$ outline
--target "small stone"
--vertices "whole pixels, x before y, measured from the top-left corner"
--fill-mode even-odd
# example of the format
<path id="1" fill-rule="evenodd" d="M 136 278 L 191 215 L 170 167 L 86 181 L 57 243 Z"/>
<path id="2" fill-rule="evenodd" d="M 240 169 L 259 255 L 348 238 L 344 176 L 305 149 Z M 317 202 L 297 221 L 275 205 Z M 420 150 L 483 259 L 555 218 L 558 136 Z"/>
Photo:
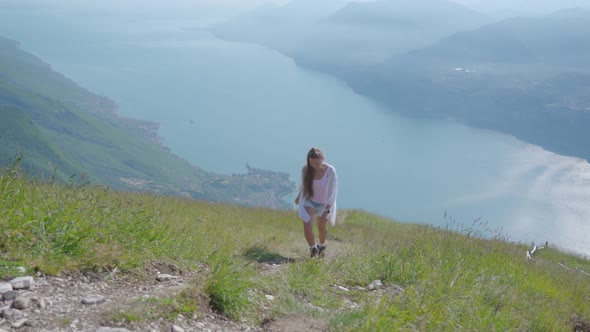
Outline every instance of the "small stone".
<path id="1" fill-rule="evenodd" d="M 82 303 L 88 305 L 100 304 L 105 302 L 106 300 L 103 296 L 99 295 L 89 295 L 81 300 Z"/>
<path id="2" fill-rule="evenodd" d="M 380 280 L 376 280 L 374 281 L 368 285 L 366 289 L 370 291 L 372 291 L 378 289 L 383 288 L 383 284 L 382 283 Z"/>
<path id="3" fill-rule="evenodd" d="M 20 273 L 24 274 L 26 272 L 26 268 L 25 268 L 21 266 L 20 266 L 16 268 Z"/>
<path id="4" fill-rule="evenodd" d="M 156 280 L 161 281 L 159 282 L 174 280 L 172 279 L 177 279 L 178 277 L 168 274 L 158 274 L 156 278 Z"/>
<path id="5" fill-rule="evenodd" d="M 4 294 L 6 292 L 14 290 L 11 284 L 7 282 L 0 282 L 0 294 Z"/>
<path id="6" fill-rule="evenodd" d="M 0 306 L 0 318 L 4 317 L 2 316 L 4 315 L 2 315 L 5 310 L 9 310 L 10 309 L 10 305 L 3 305 L 5 306 Z"/>
<path id="7" fill-rule="evenodd" d="M 185 332 L 185 331 L 182 327 L 175 325 L 173 325 L 171 331 L 174 332 Z"/>
<path id="8" fill-rule="evenodd" d="M 117 328 L 105 327 L 101 327 L 96 331 L 99 332 L 131 332 L 131 331 L 125 328 Z"/>
<path id="9" fill-rule="evenodd" d="M 16 298 L 12 304 L 13 307 L 17 309 L 21 310 L 29 308 L 32 304 L 33 303 L 31 300 L 34 294 L 30 292 L 28 292 L 20 295 Z"/>
<path id="10" fill-rule="evenodd" d="M 15 291 L 11 290 L 6 292 L 2 295 L 2 299 L 5 301 L 11 301 L 15 299 L 17 297 L 18 293 Z"/>
<path id="11" fill-rule="evenodd" d="M 25 309 L 29 308 L 33 306 L 37 308 L 44 309 L 46 306 L 44 299 L 36 294 L 32 292 L 26 292 L 21 294 L 14 300 L 13 307 L 17 309 Z"/>
<path id="12" fill-rule="evenodd" d="M 30 289 L 34 287 L 34 281 L 33 277 L 29 276 L 25 276 L 27 277 L 19 277 L 14 279 L 10 281 L 10 283 L 15 290 L 20 289 Z"/>
<path id="13" fill-rule="evenodd" d="M 265 295 L 266 299 L 267 299 L 271 301 L 272 301 L 276 298 L 272 295 L 267 294 Z"/>
<path id="14" fill-rule="evenodd" d="M 23 318 L 23 312 L 19 310 L 15 309 L 7 309 L 2 312 L 2 317 L 10 321 L 17 320 Z"/>
<path id="15" fill-rule="evenodd" d="M 5 305 L 4 307 L 0 307 L 0 319 L 10 319 L 12 318 L 10 306 L 6 307 Z"/>
<path id="16" fill-rule="evenodd" d="M 14 322 L 11 326 L 12 328 L 17 329 L 25 325 L 28 321 L 28 319 L 24 318 Z"/>
<path id="17" fill-rule="evenodd" d="M 341 286 L 337 286 L 338 289 L 344 291 L 349 291 L 349 289 L 345 287 Z"/>

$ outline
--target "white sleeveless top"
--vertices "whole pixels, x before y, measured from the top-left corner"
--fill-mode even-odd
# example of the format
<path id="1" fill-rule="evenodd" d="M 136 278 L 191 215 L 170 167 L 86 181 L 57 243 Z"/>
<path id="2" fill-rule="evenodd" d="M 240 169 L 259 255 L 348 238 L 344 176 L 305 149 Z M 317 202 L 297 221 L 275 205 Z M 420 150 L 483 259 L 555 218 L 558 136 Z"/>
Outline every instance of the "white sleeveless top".
<path id="1" fill-rule="evenodd" d="M 317 203 L 326 204 L 328 200 L 328 183 L 327 178 L 328 171 L 326 170 L 322 178 L 318 180 L 314 179 L 313 182 L 313 197 L 311 197 L 311 200 Z"/>

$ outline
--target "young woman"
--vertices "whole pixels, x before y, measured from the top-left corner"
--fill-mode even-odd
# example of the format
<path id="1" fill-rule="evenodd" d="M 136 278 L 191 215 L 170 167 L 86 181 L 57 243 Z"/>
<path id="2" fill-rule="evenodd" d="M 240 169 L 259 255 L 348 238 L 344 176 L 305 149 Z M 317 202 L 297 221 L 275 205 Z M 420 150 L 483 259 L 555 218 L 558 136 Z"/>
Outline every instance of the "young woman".
<path id="1" fill-rule="evenodd" d="M 301 184 L 299 194 L 295 200 L 295 204 L 299 204 L 299 217 L 303 220 L 304 232 L 305 237 L 310 247 L 311 257 L 319 256 L 323 257 L 325 253 L 327 234 L 327 222 L 329 218 L 332 225 L 335 225 L 336 215 L 336 201 L 338 186 L 338 182 L 335 168 L 324 161 L 324 156 L 321 150 L 317 148 L 311 148 L 307 155 L 307 164 L 302 168 Z M 319 244 L 316 245 L 315 237 L 313 231 L 313 221 L 315 215 L 317 218 L 319 237 Z"/>

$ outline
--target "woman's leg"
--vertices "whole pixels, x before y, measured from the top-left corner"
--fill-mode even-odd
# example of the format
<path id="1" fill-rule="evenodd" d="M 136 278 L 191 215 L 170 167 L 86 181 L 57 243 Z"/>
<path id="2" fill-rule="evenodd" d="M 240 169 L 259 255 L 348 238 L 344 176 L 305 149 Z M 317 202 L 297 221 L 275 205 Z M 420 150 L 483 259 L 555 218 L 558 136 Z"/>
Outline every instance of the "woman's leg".
<path id="1" fill-rule="evenodd" d="M 327 226 L 328 218 L 326 218 L 318 217 L 318 226 L 319 238 L 320 244 L 325 244 L 326 242 L 328 232 L 327 231 Z"/>
<path id="2" fill-rule="evenodd" d="M 306 222 L 305 221 L 303 222 L 304 226 L 304 235 L 310 247 L 314 246 L 315 244 L 315 238 L 313 230 L 313 219 L 315 215 L 315 209 L 307 206 L 305 208 L 307 212 L 310 217 L 310 220 Z"/>

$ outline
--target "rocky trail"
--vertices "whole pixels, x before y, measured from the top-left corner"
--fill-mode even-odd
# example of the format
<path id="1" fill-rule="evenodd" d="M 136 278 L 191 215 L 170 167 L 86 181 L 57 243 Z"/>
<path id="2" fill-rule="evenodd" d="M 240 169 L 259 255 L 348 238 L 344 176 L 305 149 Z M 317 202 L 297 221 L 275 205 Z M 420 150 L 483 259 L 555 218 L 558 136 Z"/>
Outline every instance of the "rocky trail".
<path id="1" fill-rule="evenodd" d="M 152 312 L 152 317 L 160 317 L 153 319 L 139 319 L 133 321 L 132 309 L 143 303 L 162 302 L 179 294 L 184 288 L 189 287 L 190 281 L 199 271 L 185 273 L 173 267 L 163 265 L 153 268 L 148 274 L 152 278 L 137 278 L 116 273 L 59 277 L 52 277 L 39 275 L 15 278 L 7 281 L 0 281 L 0 332 L 16 331 L 23 332 L 33 331 L 112 332 L 139 331 L 256 331 L 269 330 L 258 327 L 252 327 L 234 322 L 205 308 L 199 308 L 199 313 L 188 317 L 181 314 L 173 321 L 166 319 L 166 312 Z"/>
<path id="2" fill-rule="evenodd" d="M 204 299 L 196 314 L 186 315 L 180 314 L 173 320 L 168 318 L 169 311 L 166 306 L 156 306 L 148 307 L 150 303 L 165 303 L 167 299 L 174 298 L 183 290 L 191 286 L 193 281 L 203 271 L 183 272 L 172 266 L 161 264 L 147 271 L 148 278 L 120 274 L 115 271 L 105 274 L 80 275 L 61 277 L 55 277 L 39 275 L 14 278 L 0 282 L 0 332 L 27 332 L 31 331 L 52 332 L 86 332 L 169 331 L 173 332 L 204 331 L 210 332 L 219 331 L 267 332 L 300 331 L 327 331 L 326 322 L 308 317 L 286 316 L 263 322 L 262 326 L 251 326 L 245 323 L 234 322 L 211 310 Z M 366 291 L 373 292 L 377 300 L 385 292 L 399 293 L 404 290 L 398 287 L 386 287 L 377 280 L 366 287 Z M 285 266 L 289 261 L 275 263 L 259 263 L 265 273 L 273 273 Z M 138 311 L 150 315 L 149 319 L 132 316 L 135 308 L 146 305 Z M 350 291 L 342 286 L 332 285 L 343 293 Z M 272 295 L 266 295 L 267 301 L 273 301 Z M 356 307 L 356 303 L 350 303 L 350 309 Z"/>
<path id="3" fill-rule="evenodd" d="M 107 273 L 90 273 L 57 277 L 38 274 L 29 276 L 0 280 L 0 332 L 27 332 L 31 331 L 52 332 L 58 331 L 73 332 L 83 332 L 170 331 L 174 332 L 193 331 L 244 331 L 248 332 L 323 331 L 328 330 L 327 321 L 305 316 L 283 316 L 263 321 L 258 327 L 242 322 L 235 322 L 212 310 L 203 291 L 190 292 L 199 296 L 197 309 L 188 314 L 174 312 L 174 307 L 171 303 L 182 291 L 194 286 L 206 279 L 207 267 L 202 266 L 195 271 L 183 271 L 173 265 L 162 263 L 154 263 L 136 275 L 114 271 Z M 385 293 L 394 296 L 405 290 L 395 285 L 383 285 L 378 279 L 360 290 L 370 292 L 377 302 Z M 274 274 L 297 260 L 290 258 L 277 259 L 255 262 L 263 275 Z M 335 241 L 330 247 L 330 251 L 324 259 L 329 260 L 344 253 L 346 246 Z M 264 294 L 267 303 L 257 303 L 263 311 L 269 309 L 274 298 L 273 294 Z M 344 286 L 331 285 L 344 296 L 351 290 Z M 343 310 L 353 310 L 360 305 L 350 301 Z M 311 309 L 323 310 L 310 304 Z M 23 275 L 25 268 L 18 268 Z"/>

